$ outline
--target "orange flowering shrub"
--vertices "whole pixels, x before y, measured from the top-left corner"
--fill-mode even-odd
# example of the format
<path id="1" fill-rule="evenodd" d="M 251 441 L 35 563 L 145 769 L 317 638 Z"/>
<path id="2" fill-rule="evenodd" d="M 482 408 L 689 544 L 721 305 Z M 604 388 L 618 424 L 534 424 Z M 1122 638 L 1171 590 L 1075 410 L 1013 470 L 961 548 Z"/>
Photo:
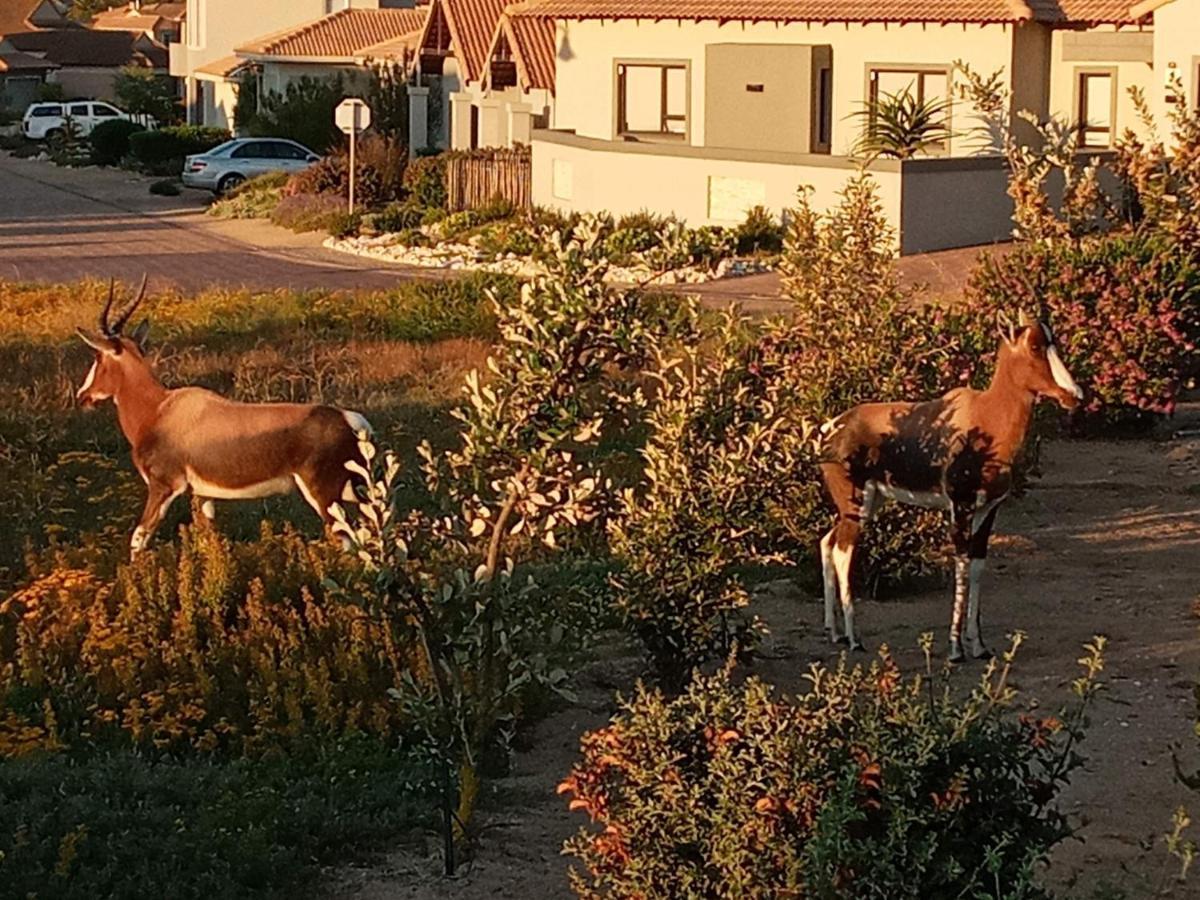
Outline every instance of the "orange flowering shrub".
<path id="1" fill-rule="evenodd" d="M 1002 660 L 992 663 L 969 699 L 958 702 L 928 663 L 925 675 L 904 679 L 885 647 L 871 666 L 812 667 L 806 694 L 785 699 L 755 677 L 736 685 L 728 671 L 698 679 L 675 701 L 641 688 L 610 725 L 583 737 L 583 759 L 559 788 L 572 809 L 587 813 L 592 821 L 564 847 L 584 865 L 570 874 L 579 897 L 765 898 L 806 897 L 1036 898 L 1048 896 L 1034 881 L 1034 868 L 1071 830 L 1054 800 L 1080 761 L 1074 750 L 1102 669 L 1103 638 L 1086 648 L 1074 704 L 1056 718 L 1014 717 L 1010 712 L 1017 695 L 1007 682 L 1020 638 Z"/>
<path id="2" fill-rule="evenodd" d="M 38 747 L 111 739 L 143 746 L 255 752 L 302 735 L 344 736 L 363 733 L 385 738 L 395 735 L 402 724 L 400 707 L 387 696 L 408 673 L 421 678 L 421 665 L 383 637 L 387 622 L 325 597 L 322 581 L 336 574 L 342 578 L 348 562 L 329 543 L 311 543 L 290 530 L 275 534 L 266 524 L 258 542 L 233 544 L 209 527 L 197 527 L 108 579 L 89 568 L 56 568 L 39 576 L 0 604 L 0 755 L 15 755 Z"/>

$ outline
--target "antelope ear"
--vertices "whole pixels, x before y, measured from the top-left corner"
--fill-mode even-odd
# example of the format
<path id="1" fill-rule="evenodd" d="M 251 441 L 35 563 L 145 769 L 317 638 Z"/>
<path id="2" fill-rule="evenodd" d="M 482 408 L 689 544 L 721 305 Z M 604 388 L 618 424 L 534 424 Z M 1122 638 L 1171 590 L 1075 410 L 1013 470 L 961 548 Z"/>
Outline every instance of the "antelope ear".
<path id="1" fill-rule="evenodd" d="M 149 319 L 143 319 L 135 329 L 130 336 L 140 349 L 144 352 L 147 346 L 147 339 L 150 327 L 150 323 Z"/>
<path id="2" fill-rule="evenodd" d="M 116 355 L 116 352 L 111 341 L 104 337 L 81 328 L 77 328 L 76 333 L 84 343 L 96 351 L 110 355 Z"/>

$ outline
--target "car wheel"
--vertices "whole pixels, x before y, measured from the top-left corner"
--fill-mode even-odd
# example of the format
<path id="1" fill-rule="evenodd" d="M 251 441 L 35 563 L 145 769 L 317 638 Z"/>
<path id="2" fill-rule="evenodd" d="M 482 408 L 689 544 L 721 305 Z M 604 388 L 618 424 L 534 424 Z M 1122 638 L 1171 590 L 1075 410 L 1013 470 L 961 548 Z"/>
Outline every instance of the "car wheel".
<path id="1" fill-rule="evenodd" d="M 232 173 L 222 177 L 218 183 L 218 194 L 223 195 L 235 188 L 246 180 L 242 174 Z"/>
<path id="2" fill-rule="evenodd" d="M 44 139 L 50 142 L 58 142 L 63 136 L 65 131 L 61 128 L 53 128 L 45 132 Z"/>

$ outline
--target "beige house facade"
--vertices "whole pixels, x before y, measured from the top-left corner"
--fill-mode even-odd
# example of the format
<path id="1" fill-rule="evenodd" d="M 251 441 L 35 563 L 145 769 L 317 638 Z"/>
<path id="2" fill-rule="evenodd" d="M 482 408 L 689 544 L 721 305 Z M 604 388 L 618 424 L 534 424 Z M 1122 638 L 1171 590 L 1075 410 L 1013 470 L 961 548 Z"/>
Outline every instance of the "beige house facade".
<path id="1" fill-rule="evenodd" d="M 949 99 L 950 139 L 910 160 L 878 159 L 870 164 L 905 254 L 990 242 L 1008 237 L 1012 222 L 996 137 L 984 130 L 979 112 L 958 95 L 959 60 L 985 76 L 999 71 L 1018 108 L 1080 127 L 1087 148 L 1102 154 L 1126 128 L 1141 128 L 1127 90 L 1140 87 L 1153 104 L 1161 100 L 1157 16 L 1174 5 L 1191 24 L 1186 46 L 1199 47 L 1200 0 L 1174 0 L 1152 11 L 1135 10 L 1122 0 L 1066 0 L 1027 4 L 1005 0 L 882 0 L 868 5 L 844 0 L 779 0 L 763 4 L 690 0 L 533 0 L 509 9 L 510 14 L 545 16 L 555 22 L 555 98 L 549 127 L 533 133 L 534 202 L 567 210 L 673 213 L 695 224 L 734 225 L 755 205 L 781 212 L 793 203 L 798 186 L 810 186 L 817 206 L 832 204 L 857 163 L 852 157 L 873 101 L 883 95 L 911 91 L 926 99 Z"/>
<path id="2" fill-rule="evenodd" d="M 188 123 L 232 129 L 237 92 L 237 77 L 246 62 L 235 55 L 235 49 L 261 36 L 296 27 L 344 9 L 380 8 L 381 0 L 187 0 L 183 40 L 170 46 L 170 74 L 183 80 Z"/>

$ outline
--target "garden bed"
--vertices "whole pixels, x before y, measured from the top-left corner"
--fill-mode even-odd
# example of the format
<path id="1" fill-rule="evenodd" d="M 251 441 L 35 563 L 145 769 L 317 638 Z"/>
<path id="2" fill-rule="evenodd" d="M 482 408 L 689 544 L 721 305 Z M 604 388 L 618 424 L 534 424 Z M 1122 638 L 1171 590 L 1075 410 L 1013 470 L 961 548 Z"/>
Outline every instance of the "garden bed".
<path id="1" fill-rule="evenodd" d="M 543 273 L 545 268 L 532 257 L 508 253 L 502 256 L 492 256 L 475 244 L 452 241 L 426 247 L 406 245 L 398 234 L 342 238 L 330 237 L 324 242 L 327 248 L 361 257 L 404 266 L 465 271 L 481 271 L 505 274 L 526 278 Z M 728 257 L 713 264 L 693 265 L 665 272 L 657 271 L 647 264 L 614 265 L 609 271 L 606 280 L 614 283 L 667 285 L 672 284 L 698 284 L 723 279 L 764 273 L 775 269 L 769 260 L 750 257 Z"/>

